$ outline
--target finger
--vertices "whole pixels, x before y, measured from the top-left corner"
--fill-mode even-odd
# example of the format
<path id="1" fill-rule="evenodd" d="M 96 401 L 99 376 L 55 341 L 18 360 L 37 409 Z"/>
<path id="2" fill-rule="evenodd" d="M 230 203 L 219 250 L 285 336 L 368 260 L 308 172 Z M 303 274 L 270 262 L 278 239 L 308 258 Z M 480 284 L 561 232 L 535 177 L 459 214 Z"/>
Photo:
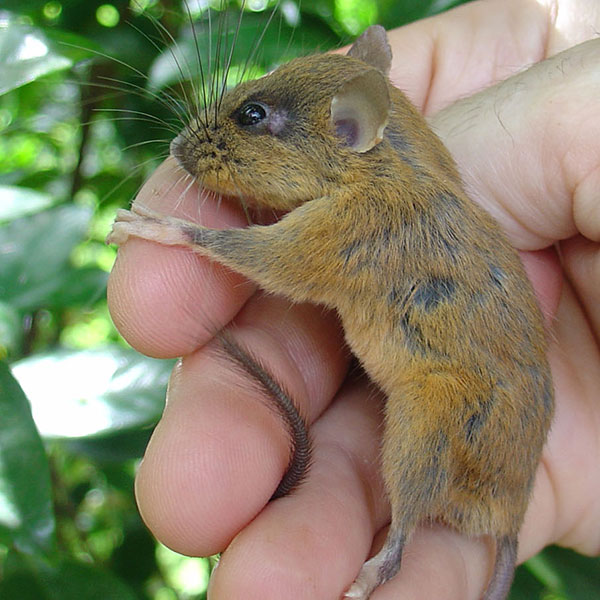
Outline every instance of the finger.
<path id="1" fill-rule="evenodd" d="M 243 597 L 247 600 L 291 598 L 299 600 L 327 600 L 339 598 L 352 581 L 369 552 L 373 537 L 389 518 L 380 476 L 378 447 L 373 442 L 380 428 L 380 399 L 373 398 L 370 390 L 362 383 L 344 387 L 336 401 L 313 428 L 316 449 L 311 477 L 294 495 L 270 504 L 236 536 L 225 552 L 211 580 L 210 597 L 215 600 Z M 372 595 L 373 600 L 400 599 L 428 600 L 443 597 L 448 600 L 479 600 L 491 573 L 494 555 L 490 540 L 470 539 L 440 525 L 433 525 L 419 529 L 406 548 L 400 573 Z M 383 541 L 381 532 L 374 548 Z"/>
<path id="2" fill-rule="evenodd" d="M 563 261 L 567 275 L 576 292 L 579 302 L 584 309 L 589 324 L 595 333 L 596 340 L 600 342 L 600 244 L 579 236 L 565 242 L 561 245 Z"/>
<path id="3" fill-rule="evenodd" d="M 600 26 L 600 7 L 596 0 L 539 0 L 535 0 L 545 7 L 549 18 L 549 29 L 546 46 L 547 48 L 546 55 L 551 56 L 570 47 L 597 37 Z"/>
<path id="4" fill-rule="evenodd" d="M 600 405 L 597 400 L 600 387 L 600 351 L 597 338 L 590 329 L 587 317 L 569 283 L 565 283 L 553 330 L 553 340 L 549 353 L 557 402 L 555 415 L 543 460 L 547 494 L 536 494 L 534 509 L 529 511 L 523 534 L 523 549 L 527 555 L 553 541 L 585 553 L 597 553 L 600 549 L 600 531 L 597 526 L 600 516 L 600 480 L 597 467 L 600 457 Z"/>
<path id="5" fill-rule="evenodd" d="M 239 275 L 186 249 L 163 246 L 139 239 L 131 239 L 121 248 L 109 279 L 108 298 L 111 315 L 118 329 L 131 345 L 143 353 L 158 357 L 176 357 L 190 353 L 212 337 L 217 330 L 230 320 L 256 288 Z M 163 214 L 176 216 L 218 228 L 241 226 L 245 223 L 241 211 L 224 200 L 219 204 L 200 195 L 196 183 L 192 187 L 172 159 L 168 159 L 157 170 L 143 187 L 135 201 Z"/>
<path id="6" fill-rule="evenodd" d="M 147 525 L 161 541 L 179 552 L 194 555 L 207 555 L 223 550 L 237 532 L 256 516 L 268 501 L 285 471 L 289 457 L 289 441 L 284 425 L 264 397 L 222 352 L 215 352 L 215 344 L 209 344 L 183 359 L 174 372 L 170 385 L 164 414 L 152 437 L 137 476 L 136 493 L 141 513 Z M 230 332 L 242 347 L 248 348 L 293 398 L 302 414 L 310 422 L 321 414 L 339 387 L 347 369 L 348 357 L 339 328 L 333 319 L 324 319 L 321 308 L 300 304 L 292 310 L 284 300 L 270 296 L 257 295 L 252 298 L 236 318 Z"/>
<path id="7" fill-rule="evenodd" d="M 600 10 L 595 0 L 529 0 L 492 0 L 484 2 L 472 2 L 432 18 L 421 20 L 388 33 L 394 56 L 390 77 L 393 83 L 403 90 L 424 114 L 433 114 L 458 99 L 469 96 L 511 76 L 535 63 L 585 41 L 596 38 L 600 23 Z"/>
<path id="8" fill-rule="evenodd" d="M 244 598 L 265 600 L 287 598 L 312 600 L 338 598 L 345 587 L 351 582 L 370 547 L 373 535 L 388 519 L 388 511 L 379 471 L 378 447 L 375 442 L 380 425 L 380 398 L 363 382 L 347 386 L 327 412 L 313 427 L 315 446 L 314 460 L 310 476 L 303 486 L 294 494 L 271 503 L 236 537 L 223 555 L 211 582 L 210 597 L 216 599 Z"/>
<path id="9" fill-rule="evenodd" d="M 600 40 L 593 40 L 562 53 L 496 86 L 457 103 L 435 116 L 432 123 L 458 163 L 471 197 L 480 202 L 499 222 L 517 248 L 530 250 L 542 248 L 577 233 L 578 223 L 574 216 L 574 195 L 589 173 L 600 167 L 600 115 L 596 109 L 596 99 L 600 91 Z"/>
<path id="10" fill-rule="evenodd" d="M 548 11 L 540 3 L 518 0 L 494 0 L 486 2 L 473 2 L 429 19 L 424 19 L 388 33 L 394 56 L 390 77 L 392 82 L 405 92 L 412 101 L 425 114 L 432 114 L 459 98 L 468 96 L 516 73 L 526 65 L 533 64 L 544 58 L 547 33 L 549 24 Z"/>
<path id="11" fill-rule="evenodd" d="M 533 286 L 547 329 L 551 330 L 559 305 L 563 283 L 562 266 L 554 248 L 546 248 L 546 249 L 533 252 L 520 252 L 520 256 L 525 268 L 527 275 Z"/>
<path id="12" fill-rule="evenodd" d="M 372 537 L 388 518 L 387 509 L 383 500 L 376 447 L 372 442 L 380 424 L 373 406 L 365 403 L 366 389 L 355 387 L 347 390 L 315 426 L 316 455 L 312 476 L 296 494 L 270 505 L 235 538 L 225 553 L 211 581 L 210 594 L 214 600 L 242 597 L 249 599 L 291 598 L 316 600 L 338 598 L 351 582 L 365 559 Z M 407 546 L 399 574 L 373 593 L 372 600 L 433 600 L 442 597 L 448 600 L 479 600 L 492 572 L 494 557 L 491 540 L 468 538 L 440 525 L 421 527 Z M 560 491 L 545 465 L 553 460 L 548 457 L 538 471 L 534 493 L 520 540 L 520 561 L 557 539 L 556 510 L 573 510 L 573 504 L 561 504 Z M 555 434 L 550 453 L 564 441 L 559 438 L 569 430 L 568 424 L 563 431 Z M 593 532 L 592 521 L 598 516 L 592 512 L 586 526 Z M 383 531 L 378 537 L 371 555 L 382 542 Z M 576 519 L 576 514 L 569 515 L 572 524 Z M 564 466 L 574 458 L 573 453 L 565 462 Z M 348 435 L 349 430 L 361 435 Z M 592 492 L 590 488 L 576 492 Z"/>

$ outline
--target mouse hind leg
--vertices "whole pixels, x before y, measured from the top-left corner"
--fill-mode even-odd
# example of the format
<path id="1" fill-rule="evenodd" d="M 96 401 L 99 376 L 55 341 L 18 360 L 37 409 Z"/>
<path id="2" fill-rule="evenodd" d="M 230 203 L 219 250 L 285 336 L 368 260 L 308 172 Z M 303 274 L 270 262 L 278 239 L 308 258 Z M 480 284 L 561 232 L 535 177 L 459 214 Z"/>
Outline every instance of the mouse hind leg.
<path id="1" fill-rule="evenodd" d="M 496 539 L 496 555 L 494 569 L 487 588 L 483 596 L 483 600 L 506 600 L 514 577 L 517 555 L 517 538 L 509 535 Z"/>
<path id="2" fill-rule="evenodd" d="M 357 578 L 345 594 L 343 598 L 355 600 L 367 600 L 375 589 L 396 575 L 400 569 L 404 546 L 419 522 L 428 519 L 432 514 L 436 514 L 441 499 L 446 496 L 447 475 L 445 465 L 446 440 L 444 434 L 435 428 L 427 433 L 422 429 L 417 449 L 413 443 L 402 443 L 411 439 L 409 432 L 394 432 L 399 435 L 385 435 L 383 447 L 384 478 L 391 506 L 392 519 L 385 543 L 380 551 L 363 565 Z M 392 428 L 396 429 L 403 424 L 410 428 L 407 424 L 411 419 L 406 419 L 395 422 Z M 386 431 L 390 433 L 390 424 L 386 423 Z M 400 445 L 394 440 L 401 440 Z"/>
<path id="3" fill-rule="evenodd" d="M 390 529 L 383 547 L 374 557 L 365 562 L 354 582 L 344 595 L 344 599 L 353 600 L 367 600 L 374 589 L 394 576 L 400 569 L 402 554 L 405 543 L 405 536 L 400 532 L 394 529 Z"/>

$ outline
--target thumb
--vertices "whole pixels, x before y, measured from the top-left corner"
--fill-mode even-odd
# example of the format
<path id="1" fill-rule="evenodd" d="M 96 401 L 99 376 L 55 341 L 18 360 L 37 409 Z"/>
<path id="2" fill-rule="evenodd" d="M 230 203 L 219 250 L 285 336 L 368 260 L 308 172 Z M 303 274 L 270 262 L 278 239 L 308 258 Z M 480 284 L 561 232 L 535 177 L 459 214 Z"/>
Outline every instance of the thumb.
<path id="1" fill-rule="evenodd" d="M 452 153 L 461 171 L 470 196 L 483 205 L 496 219 L 508 235 L 514 246 L 521 250 L 536 250 L 579 234 L 594 240 L 600 237 L 600 214 L 596 209 L 596 191 L 600 185 L 600 113 L 597 109 L 597 99 L 600 94 L 600 39 L 595 39 L 571 48 L 471 97 L 459 101 L 436 114 L 431 121 L 432 126 Z"/>

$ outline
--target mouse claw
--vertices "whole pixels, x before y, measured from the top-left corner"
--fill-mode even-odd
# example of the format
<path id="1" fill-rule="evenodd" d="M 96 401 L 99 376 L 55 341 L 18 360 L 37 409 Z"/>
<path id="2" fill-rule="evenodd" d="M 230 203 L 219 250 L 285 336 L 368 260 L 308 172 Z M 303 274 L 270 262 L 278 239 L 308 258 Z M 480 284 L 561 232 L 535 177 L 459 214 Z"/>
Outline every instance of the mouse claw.
<path id="1" fill-rule="evenodd" d="M 359 581 L 355 581 L 350 587 L 343 595 L 342 600 L 367 600 L 370 595 L 370 590 L 366 586 L 362 585 Z"/>
<path id="2" fill-rule="evenodd" d="M 136 217 L 131 211 L 124 209 L 118 209 L 116 215 L 115 222 L 135 221 Z"/>
<path id="3" fill-rule="evenodd" d="M 186 232 L 186 222 L 175 218 L 163 216 L 141 205 L 133 205 L 131 210 L 119 209 L 111 231 L 105 240 L 109 244 L 123 245 L 130 237 L 136 237 L 166 245 L 190 245 L 189 232 Z"/>
<path id="4" fill-rule="evenodd" d="M 107 235 L 106 240 L 106 244 L 112 244 L 120 246 L 126 242 L 130 236 L 130 234 L 124 226 L 127 224 L 124 222 L 115 222 L 112 227 L 111 232 Z"/>
<path id="5" fill-rule="evenodd" d="M 135 203 L 131 205 L 131 210 L 130 212 L 145 218 L 150 219 L 159 220 L 163 219 L 168 218 L 152 209 L 141 203 Z"/>

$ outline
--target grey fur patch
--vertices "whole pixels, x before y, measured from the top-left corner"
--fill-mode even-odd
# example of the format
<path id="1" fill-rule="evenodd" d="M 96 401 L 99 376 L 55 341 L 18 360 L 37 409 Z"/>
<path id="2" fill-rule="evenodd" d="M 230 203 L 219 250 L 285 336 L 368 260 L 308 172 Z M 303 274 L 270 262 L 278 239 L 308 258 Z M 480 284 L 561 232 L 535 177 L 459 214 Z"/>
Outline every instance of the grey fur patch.
<path id="1" fill-rule="evenodd" d="M 500 289 L 504 289 L 504 284 L 507 279 L 507 276 L 503 269 L 499 267 L 494 265 L 490 265 L 490 276 L 493 283 L 496 287 Z"/>
<path id="2" fill-rule="evenodd" d="M 411 323 L 408 314 L 404 314 L 400 320 L 400 324 L 406 345 L 409 351 L 415 354 L 425 355 L 428 349 L 421 330 L 419 326 Z"/>
<path id="3" fill-rule="evenodd" d="M 409 166 L 414 172 L 422 172 L 422 167 L 415 155 L 414 149 L 402 133 L 388 126 L 385 137 L 387 138 L 390 144 L 401 160 Z"/>
<path id="4" fill-rule="evenodd" d="M 384 559 L 379 567 L 378 574 L 378 579 L 383 582 L 387 581 L 397 573 L 400 568 L 402 555 L 405 542 L 405 536 L 390 529 L 383 549 L 385 553 Z"/>
<path id="5" fill-rule="evenodd" d="M 363 242 L 360 240 L 353 240 L 343 248 L 340 252 L 340 256 L 344 261 L 344 266 L 347 266 L 348 262 L 355 256 L 360 249 Z"/>
<path id="6" fill-rule="evenodd" d="M 493 405 L 494 401 L 493 397 L 485 401 L 481 402 L 479 408 L 470 415 L 465 424 L 465 437 L 468 444 L 474 443 L 479 433 L 489 418 Z"/>
<path id="7" fill-rule="evenodd" d="M 414 296 L 414 303 L 422 307 L 427 312 L 431 312 L 437 308 L 442 302 L 452 302 L 456 289 L 456 284 L 452 279 L 446 278 L 440 278 L 434 277 L 419 285 L 415 291 Z"/>
<path id="8" fill-rule="evenodd" d="M 551 413 L 554 408 L 554 392 L 553 383 L 551 379 L 547 377 L 544 383 L 544 387 L 542 397 L 542 401 L 545 409 L 547 413 Z"/>

